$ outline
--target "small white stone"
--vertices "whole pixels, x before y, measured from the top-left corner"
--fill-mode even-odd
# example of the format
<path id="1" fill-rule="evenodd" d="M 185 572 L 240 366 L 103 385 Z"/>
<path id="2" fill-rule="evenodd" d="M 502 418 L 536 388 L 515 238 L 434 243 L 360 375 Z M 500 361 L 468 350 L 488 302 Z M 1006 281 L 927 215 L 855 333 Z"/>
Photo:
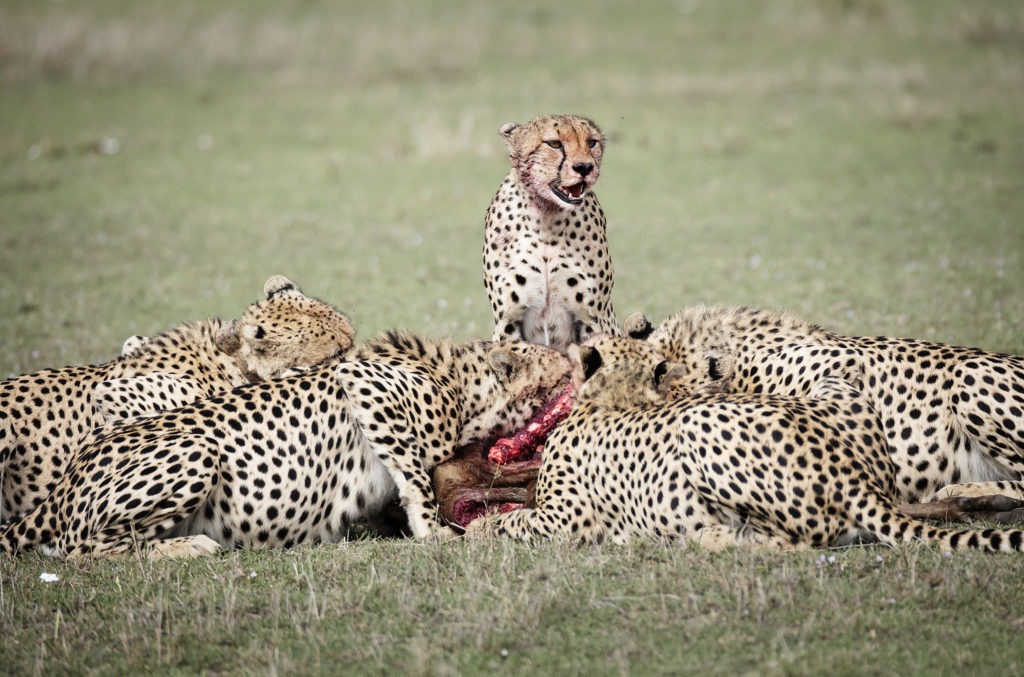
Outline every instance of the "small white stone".
<path id="1" fill-rule="evenodd" d="M 120 144 L 119 140 L 113 137 L 107 137 L 105 136 L 100 139 L 98 147 L 100 153 L 104 155 L 114 155 L 118 153 L 120 149 Z"/>

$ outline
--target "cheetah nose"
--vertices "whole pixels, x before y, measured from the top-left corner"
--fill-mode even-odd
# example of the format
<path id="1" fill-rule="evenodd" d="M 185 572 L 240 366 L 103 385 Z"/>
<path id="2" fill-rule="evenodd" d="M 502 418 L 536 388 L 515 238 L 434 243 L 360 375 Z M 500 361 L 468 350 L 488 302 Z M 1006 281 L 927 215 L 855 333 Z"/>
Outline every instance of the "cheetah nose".
<path id="1" fill-rule="evenodd" d="M 580 162 L 573 165 L 573 169 L 582 177 L 586 177 L 588 175 L 592 172 L 594 167 L 593 163 L 584 163 Z"/>

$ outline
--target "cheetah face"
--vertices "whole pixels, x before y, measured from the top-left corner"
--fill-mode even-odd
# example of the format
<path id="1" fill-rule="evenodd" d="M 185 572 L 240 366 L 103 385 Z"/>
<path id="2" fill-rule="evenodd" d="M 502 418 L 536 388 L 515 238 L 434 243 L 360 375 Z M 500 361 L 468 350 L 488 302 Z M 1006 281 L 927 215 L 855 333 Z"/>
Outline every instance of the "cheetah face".
<path id="1" fill-rule="evenodd" d="M 712 352 L 693 353 L 685 354 L 683 360 L 672 365 L 671 378 L 666 378 L 660 389 L 668 402 L 683 398 L 706 394 L 729 392 L 731 388 L 734 374 L 733 361 L 730 356 Z"/>
<path id="2" fill-rule="evenodd" d="M 290 371 L 309 369 L 340 357 L 352 347 L 355 332 L 348 318 L 328 303 L 304 295 L 295 283 L 283 275 L 274 275 L 264 285 L 265 300 L 250 306 L 240 320 L 225 323 L 215 340 L 218 348 L 227 355 L 232 355 L 251 382 L 277 378 Z"/>
<path id="3" fill-rule="evenodd" d="M 578 116 L 557 115 L 540 117 L 522 125 L 508 123 L 501 128 L 501 133 L 506 140 L 512 165 L 520 180 L 539 201 L 554 208 L 571 210 L 584 202 L 586 196 L 598 179 L 605 140 L 601 131 L 592 121 Z"/>
<path id="4" fill-rule="evenodd" d="M 591 404 L 600 408 L 620 410 L 663 403 L 670 398 L 684 370 L 683 366 L 666 361 L 662 355 L 647 343 L 635 339 L 600 335 L 590 339 L 580 346 L 570 346 L 569 357 L 573 363 L 576 382 L 583 382 L 579 387 L 579 402 Z"/>
<path id="5" fill-rule="evenodd" d="M 491 345 L 486 353 L 487 375 L 476 387 L 479 391 L 464 393 L 464 406 L 468 414 L 458 446 L 511 434 L 522 427 L 541 409 L 566 391 L 571 383 L 572 371 L 569 359 L 558 351 L 526 342 L 499 342 Z"/>

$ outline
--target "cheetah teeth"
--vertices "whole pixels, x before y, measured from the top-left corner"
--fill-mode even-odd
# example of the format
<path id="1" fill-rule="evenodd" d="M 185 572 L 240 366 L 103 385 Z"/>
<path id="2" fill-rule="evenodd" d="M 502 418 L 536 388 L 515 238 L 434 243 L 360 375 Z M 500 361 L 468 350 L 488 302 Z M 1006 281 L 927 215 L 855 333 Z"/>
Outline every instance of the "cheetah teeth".
<path id="1" fill-rule="evenodd" d="M 581 182 L 568 186 L 560 187 L 551 183 L 551 190 L 563 201 L 571 204 L 577 204 L 581 203 L 587 187 L 585 182 Z"/>

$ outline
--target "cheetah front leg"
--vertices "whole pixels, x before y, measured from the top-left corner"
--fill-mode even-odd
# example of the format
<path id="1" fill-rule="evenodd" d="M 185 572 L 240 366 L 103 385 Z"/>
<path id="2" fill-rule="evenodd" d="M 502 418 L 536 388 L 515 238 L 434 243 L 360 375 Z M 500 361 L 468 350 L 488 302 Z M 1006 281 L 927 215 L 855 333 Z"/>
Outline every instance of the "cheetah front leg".
<path id="1" fill-rule="evenodd" d="M 479 539 L 504 537 L 526 542 L 530 542 L 568 536 L 557 521 L 550 518 L 551 514 L 528 508 L 523 508 L 506 513 L 482 516 L 470 523 L 466 529 L 465 537 Z"/>
<path id="2" fill-rule="evenodd" d="M 450 538 L 456 535 L 441 523 L 427 463 L 428 454 L 419 436 L 427 426 L 417 423 L 414 408 L 408 398 L 419 392 L 429 392 L 432 386 L 421 377 L 400 368 L 380 363 L 360 361 L 341 363 L 334 372 L 349 400 L 351 414 L 358 425 L 359 443 L 365 444 L 391 477 L 398 491 L 400 502 L 407 515 L 411 534 L 418 538 Z M 430 455 L 436 464 L 455 455 L 452 448 L 443 453 Z M 437 430 L 441 423 L 431 420 L 429 427 Z"/>
<path id="3" fill-rule="evenodd" d="M 585 491 L 566 489 L 580 479 L 570 474 L 560 476 L 553 481 L 549 475 L 552 471 L 542 465 L 536 488 L 536 508 L 523 508 L 506 513 L 482 516 L 470 523 L 466 530 L 466 536 L 472 538 L 489 538 L 504 537 L 527 542 L 551 539 L 559 539 L 595 543 L 602 540 L 603 532 Z"/>
<path id="4" fill-rule="evenodd" d="M 151 543 L 147 558 L 152 560 L 168 558 L 185 559 L 212 555 L 221 551 L 222 547 L 218 542 L 203 534 L 158 540 Z"/>
<path id="5" fill-rule="evenodd" d="M 68 560 L 75 560 L 100 557 L 115 559 L 130 555 L 137 547 L 149 560 L 168 559 L 189 559 L 214 555 L 222 550 L 222 545 L 208 536 L 201 534 L 167 539 L 157 539 L 146 544 L 128 538 L 115 540 L 95 539 L 78 547 L 67 555 Z"/>
<path id="6" fill-rule="evenodd" d="M 423 465 L 414 459 L 423 458 L 423 452 L 415 438 L 410 434 L 403 438 L 396 444 L 383 444 L 379 440 L 369 442 L 376 456 L 385 467 L 397 486 L 400 503 L 406 514 L 411 534 L 417 538 L 430 538 L 443 540 L 455 537 L 455 532 L 441 524 L 439 516 L 439 509 L 434 496 L 430 475 Z"/>

